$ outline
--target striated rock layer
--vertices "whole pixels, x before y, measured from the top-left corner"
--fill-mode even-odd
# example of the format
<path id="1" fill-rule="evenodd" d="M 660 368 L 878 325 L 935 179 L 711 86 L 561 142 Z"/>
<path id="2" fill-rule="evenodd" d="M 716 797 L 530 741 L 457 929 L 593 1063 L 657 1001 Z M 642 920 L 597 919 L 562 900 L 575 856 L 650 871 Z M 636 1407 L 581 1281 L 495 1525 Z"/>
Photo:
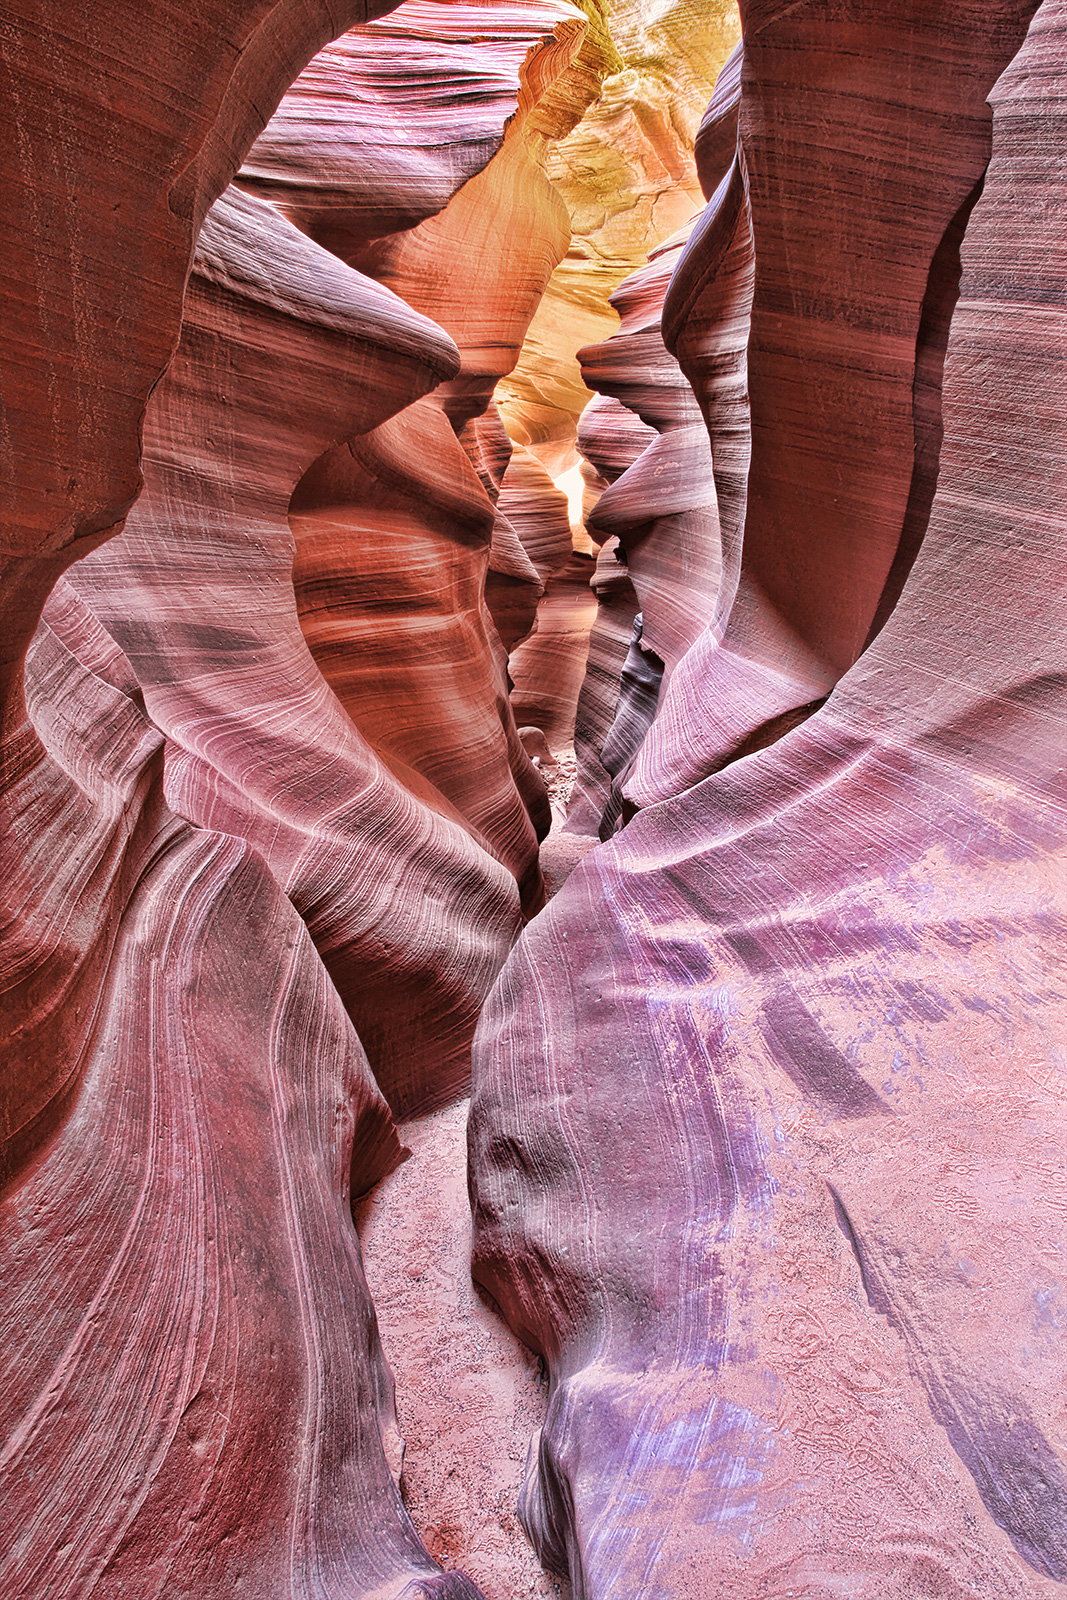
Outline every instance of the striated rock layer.
<path id="1" fill-rule="evenodd" d="M 288 84 L 319 47 L 340 29 L 387 7 L 370 0 L 196 0 L 180 14 L 154 0 L 106 0 L 58 16 L 35 0 L 12 0 L 0 49 L 10 85 L 0 108 L 8 199 L 2 218 L 4 267 L 0 290 L 6 353 L 0 380 L 4 414 L 0 511 L 4 583 L 3 682 L 16 679 L 45 598 L 59 573 L 121 521 L 139 491 L 139 431 L 145 405 L 177 342 L 185 282 L 199 225 Z M 19 721 L 18 701 L 7 720 Z"/>
<path id="2" fill-rule="evenodd" d="M 608 409 L 592 407 L 579 428 L 579 443 L 591 463 L 612 480 L 586 521 L 591 538 L 616 541 L 627 567 L 640 615 L 617 675 L 621 691 L 594 757 L 610 780 L 596 831 L 608 838 L 623 810 L 623 788 L 657 707 L 663 681 L 701 635 L 713 613 L 720 580 L 721 556 L 716 493 L 709 437 L 690 385 L 663 342 L 660 323 L 664 300 L 685 241 L 685 234 L 652 252 L 649 265 L 626 280 L 611 298 L 621 317 L 621 330 L 605 343 L 579 351 L 584 382 L 617 405 Z M 642 424 L 641 431 L 618 427 L 618 403 Z M 619 473 L 621 440 L 633 438 L 637 451 Z M 582 827 L 589 796 L 579 796 L 574 832 Z"/>
<path id="3" fill-rule="evenodd" d="M 926 535 L 893 614 L 821 708 L 774 744 L 650 807 L 583 863 L 510 957 L 479 1029 L 470 1137 L 478 1277 L 552 1369 L 552 1399 L 524 1493 L 521 1516 L 547 1562 L 571 1573 L 577 1595 L 886 1597 L 974 1592 L 1049 1598 L 1067 1581 L 1067 1476 L 1062 1452 L 1065 1363 L 1055 1325 L 1064 1271 L 1058 1218 L 1065 1202 L 1061 968 L 1065 806 L 1061 764 L 1063 614 L 1049 578 L 1065 539 L 1063 123 L 1067 6 L 1048 0 L 994 90 L 993 156 L 962 245 L 963 279 L 944 366 L 940 471 Z M 804 120 L 759 121 L 760 86 L 824 62 L 808 9 L 747 7 L 761 62 L 742 127 L 793 140 Z M 757 260 L 802 303 L 806 258 L 775 253 L 770 241 L 791 217 L 788 183 L 773 206 L 766 186 L 753 210 Z M 938 95 L 949 106 L 986 57 L 987 32 L 972 34 L 970 59 L 942 64 Z M 818 24 L 839 65 L 862 38 L 837 17 Z M 892 35 L 907 50 L 930 36 L 901 4 Z M 1006 42 L 1019 17 L 1008 4 L 981 17 Z M 893 468 L 906 490 L 915 451 L 905 429 Z M 915 271 L 913 330 L 938 231 Z M 704 699 L 662 734 L 681 742 Z M 752 345 L 767 362 L 768 301 Z M 679 702 L 690 652 L 669 685 Z M 781 29 L 809 30 L 801 53 Z M 818 174 L 796 153 L 796 181 Z M 941 228 L 960 199 L 944 194 Z M 754 456 L 752 486 L 769 482 Z"/>
<path id="4" fill-rule="evenodd" d="M 336 988 L 360 1021 L 393 1104 L 431 1104 L 456 1092 L 477 1005 L 519 922 L 516 881 L 436 788 L 414 773 L 399 782 L 359 733 L 316 671 L 297 623 L 287 509 L 293 486 L 327 444 L 368 429 L 458 371 L 459 353 L 445 332 L 328 254 L 261 200 L 231 190 L 204 226 L 179 349 L 168 374 L 195 231 L 286 83 L 326 37 L 366 8 L 201 3 L 180 23 L 155 8 L 105 4 L 59 23 L 17 6 L 13 25 L 20 75 L 9 158 L 25 191 L 5 308 L 15 509 L 6 531 L 5 646 L 10 673 L 2 762 L 4 1036 L 2 1298 L 5 1311 L 0 1549 L 5 1594 L 475 1595 L 462 1574 L 444 1575 L 413 1532 L 386 1457 L 396 1420 L 348 1205 L 403 1158 L 389 1112 Z M 114 528 L 138 488 L 141 421 L 146 489 L 126 532 L 56 585 L 58 574 Z M 52 589 L 26 670 L 30 717 L 22 704 L 22 653 Z M 310 925 L 338 986 L 334 988 L 297 909 Z"/>
<path id="5" fill-rule="evenodd" d="M 567 206 L 571 225 L 571 246 L 551 279 L 514 373 L 500 386 L 501 405 L 511 437 L 533 448 L 555 474 L 573 462 L 577 421 L 591 397 L 574 356 L 580 347 L 608 337 L 617 326 L 608 298 L 626 276 L 644 264 L 649 251 L 686 223 L 701 204 L 693 143 L 716 72 L 739 34 L 736 0 L 716 0 L 698 5 L 689 0 L 671 0 L 653 7 L 636 0 L 610 0 L 605 9 L 613 53 L 601 91 L 576 128 L 554 147 L 548 158 L 548 173 Z"/>
<path id="6" fill-rule="evenodd" d="M 578 118 L 589 94 L 585 19 L 568 4 L 549 3 L 470 12 L 482 29 L 499 24 L 505 44 L 523 38 L 529 47 L 516 75 L 516 108 L 490 161 L 460 185 L 442 209 L 433 170 L 421 190 L 415 165 L 406 181 L 426 213 L 417 227 L 386 234 L 364 202 L 365 174 L 353 171 L 353 205 L 346 211 L 340 189 L 343 164 L 357 165 L 358 150 L 337 153 L 328 216 L 302 188 L 305 143 L 315 127 L 315 92 L 295 93 L 282 128 L 270 132 L 276 190 L 338 251 L 447 329 L 460 349 L 461 367 L 432 397 L 367 435 L 327 454 L 305 476 L 291 502 L 297 547 L 295 578 L 302 626 L 316 662 L 355 722 L 398 774 L 407 769 L 430 781 L 517 878 L 527 913 L 544 900 L 536 846 L 550 825 L 544 788 L 520 745 L 507 693 L 506 658 L 484 597 L 501 488 L 482 456 L 477 421 L 487 411 L 496 382 L 514 363 L 549 274 L 566 247 L 566 214 L 542 172 L 543 146 Z M 530 569 L 514 539 L 507 540 L 506 518 L 496 534 L 497 565 L 529 588 Z M 294 151 L 289 193 L 282 182 L 286 140 Z M 403 9 L 390 25 L 400 31 Z M 461 56 L 456 71 L 471 71 Z"/>
<path id="7" fill-rule="evenodd" d="M 286 508 L 304 469 L 338 436 L 364 429 L 457 370 L 458 354 L 441 329 L 319 248 L 264 203 L 232 189 L 215 206 L 201 235 L 179 351 L 149 408 L 145 432 L 145 489 L 122 534 L 71 570 L 70 579 L 125 650 L 155 724 L 168 735 L 165 788 L 169 805 L 188 820 L 245 838 L 255 846 L 306 920 L 393 1109 L 404 1112 L 445 1102 L 466 1086 L 470 1034 L 486 990 L 518 929 L 518 896 L 505 871 L 467 836 L 455 813 L 429 784 L 400 783 L 349 719 L 316 668 L 300 630 L 292 580 L 294 549 Z"/>
<path id="8" fill-rule="evenodd" d="M 641 801 L 691 784 L 811 713 L 885 620 L 922 538 L 936 478 L 940 370 L 958 279 L 958 245 L 990 156 L 990 118 L 986 95 L 1021 43 L 1035 0 L 977 8 L 966 0 L 926 17 L 909 11 L 873 27 L 866 6 L 843 4 L 830 16 L 762 0 L 742 8 L 746 35 L 736 166 L 714 204 L 710 253 L 744 250 L 744 210 L 750 214 L 756 268 L 746 355 L 752 429 L 740 571 L 724 588 L 716 626 L 669 694 L 701 704 L 699 735 L 669 773 L 650 765 L 642 781 Z M 689 357 L 681 328 L 667 335 L 708 411 L 713 447 L 722 404 L 709 351 Z M 722 158 L 729 135 L 729 84 L 717 135 L 704 128 L 705 180 Z M 705 244 L 695 236 L 689 279 L 708 278 Z M 736 429 L 736 401 L 727 395 L 725 427 Z M 718 316 L 719 339 L 729 335 L 729 324 Z M 739 262 L 730 277 L 740 287 Z"/>

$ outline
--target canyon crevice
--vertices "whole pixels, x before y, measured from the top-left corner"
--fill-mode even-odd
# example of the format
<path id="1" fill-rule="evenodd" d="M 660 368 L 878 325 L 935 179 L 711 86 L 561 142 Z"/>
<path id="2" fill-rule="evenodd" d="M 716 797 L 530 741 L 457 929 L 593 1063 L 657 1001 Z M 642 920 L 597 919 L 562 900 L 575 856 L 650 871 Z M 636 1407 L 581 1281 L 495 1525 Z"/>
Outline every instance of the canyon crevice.
<path id="1" fill-rule="evenodd" d="M 1067 1592 L 1064 606 L 1067 517 L 1067 0 L 802 0 L 373 0 L 91 0 L 73 9 L 17 0 L 0 7 L 4 147 L 0 719 L 0 1590 L 14 1600 L 518 1600 L 958 1600 L 1050 1600 Z"/>

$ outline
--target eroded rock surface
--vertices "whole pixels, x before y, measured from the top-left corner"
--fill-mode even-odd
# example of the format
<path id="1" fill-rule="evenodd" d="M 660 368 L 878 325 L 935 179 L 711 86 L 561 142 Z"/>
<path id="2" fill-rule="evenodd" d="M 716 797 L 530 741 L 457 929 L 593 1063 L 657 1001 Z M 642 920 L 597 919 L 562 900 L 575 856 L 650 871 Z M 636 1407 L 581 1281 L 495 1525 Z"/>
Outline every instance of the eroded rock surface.
<path id="1" fill-rule="evenodd" d="M 366 431 L 458 369 L 458 354 L 443 330 L 315 245 L 264 202 L 231 189 L 213 210 L 201 236 L 179 350 L 150 407 L 145 430 L 145 489 L 122 535 L 73 568 L 69 577 L 128 655 L 153 720 L 168 736 L 165 787 L 171 808 L 191 821 L 243 837 L 255 846 L 306 920 L 391 1104 L 403 1113 L 445 1102 L 465 1087 L 470 1035 L 484 995 L 518 929 L 518 892 L 501 865 L 473 841 L 439 790 L 401 767 L 398 779 L 325 684 L 301 633 L 293 587 L 294 544 L 286 516 L 291 496 L 306 469 L 338 435 Z"/>
<path id="2" fill-rule="evenodd" d="M 1063 538 L 1063 213 L 1059 198 L 1066 18 L 1062 0 L 1048 0 L 994 90 L 993 158 L 963 241 L 963 280 L 945 360 L 939 481 L 925 538 L 892 616 L 818 712 L 769 747 L 651 807 L 580 867 L 510 957 L 480 1025 L 471 1129 L 477 1275 L 552 1369 L 552 1399 L 523 1501 L 523 1520 L 549 1563 L 570 1570 L 578 1594 L 885 1596 L 979 1591 L 1028 1597 L 1058 1593 L 1067 1574 L 1062 1348 L 1042 1308 L 1060 1301 L 1064 1272 L 1053 1215 L 1064 1202 L 1061 987 L 1063 794 L 1053 725 L 1062 714 L 1059 628 L 1048 567 Z M 746 8 L 762 49 L 753 102 L 803 60 L 774 30 L 815 27 L 807 11 Z M 789 222 L 789 183 L 754 210 L 756 245 Z M 782 255 L 768 267 L 801 295 L 805 264 Z M 907 498 L 914 442 L 906 431 L 897 464 Z M 1020 19 L 1007 7 L 983 19 L 1010 32 Z M 894 39 L 923 35 L 902 9 Z M 917 280 L 913 329 L 937 235 Z M 792 140 L 796 120 L 758 124 Z M 952 619 L 931 649 L 931 618 Z M 681 704 L 684 659 L 670 683 Z"/>
<path id="3" fill-rule="evenodd" d="M 939 375 L 958 276 L 958 244 L 990 155 L 989 90 L 1017 51 L 1036 6 L 1033 0 L 976 9 L 968 1 L 926 20 L 910 11 L 871 28 L 864 6 L 843 5 L 830 16 L 770 2 L 743 7 L 746 32 L 737 160 L 718 204 L 711 251 L 744 249 L 744 210 L 750 215 L 756 269 L 747 349 L 751 444 L 738 581 L 724 586 L 722 618 L 673 694 L 702 696 L 701 731 L 685 763 L 689 783 L 771 738 L 820 703 L 888 614 L 922 536 L 936 478 Z M 687 362 L 685 331 L 668 336 L 708 410 L 713 445 L 721 399 L 714 391 L 717 368 L 701 357 Z M 709 177 L 729 139 L 726 119 L 716 141 L 705 140 Z M 689 275 L 700 270 L 702 239 Z"/>
<path id="4" fill-rule="evenodd" d="M 411 1 L 377 21 L 378 6 L 258 0 L 52 8 L 14 0 L 0 34 L 12 203 L 5 208 L 0 972 L 5 1070 L 0 1090 L 0 1587 L 15 1600 L 173 1596 L 390 1600 L 567 1593 L 610 1600 L 919 1600 L 970 1595 L 1049 1600 L 1067 1585 L 1063 1329 L 1063 625 L 1056 592 L 1064 529 L 1066 0 L 815 6 L 745 0 L 746 46 L 706 88 L 733 35 L 725 9 L 616 7 L 617 55 L 598 4 Z M 510 956 L 481 1021 L 470 1142 L 477 1274 L 527 1350 L 460 1281 L 468 1225 L 456 1152 L 471 1033 L 494 975 L 543 891 L 536 845 L 558 800 L 588 623 L 599 600 L 577 720 L 583 776 L 555 881 L 604 833 Z M 592 549 L 555 490 L 587 393 L 570 353 L 595 336 L 586 367 L 604 394 L 583 420 Z M 386 1183 L 361 1211 L 402 1393 L 395 1401 L 352 1221 L 352 1199 Z M 543 1352 L 551 1387 L 518 1512 L 550 1574 L 518 1542 L 513 1494 L 545 1402 L 534 1351 Z M 690 240 L 640 260 L 700 203 Z M 411 1166 L 393 1117 L 451 1103 L 411 1129 Z M 489 397 L 498 388 L 521 448 L 513 452 Z"/>

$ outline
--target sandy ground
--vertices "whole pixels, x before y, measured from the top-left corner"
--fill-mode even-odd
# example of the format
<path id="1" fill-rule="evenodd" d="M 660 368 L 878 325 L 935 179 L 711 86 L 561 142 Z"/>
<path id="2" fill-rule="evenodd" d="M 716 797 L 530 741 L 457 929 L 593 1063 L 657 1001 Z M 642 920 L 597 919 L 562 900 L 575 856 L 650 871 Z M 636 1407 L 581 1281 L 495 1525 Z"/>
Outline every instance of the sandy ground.
<path id="1" fill-rule="evenodd" d="M 571 1599 L 571 1586 L 543 1571 L 518 1522 L 515 1510 L 531 1438 L 544 1420 L 548 1387 L 539 1358 L 519 1343 L 498 1316 L 483 1303 L 470 1278 L 471 1224 L 466 1187 L 465 1127 L 469 1101 L 400 1126 L 401 1137 L 413 1153 L 409 1161 L 358 1205 L 356 1218 L 385 1352 L 395 1376 L 398 1423 L 405 1446 L 401 1487 L 410 1515 L 429 1550 L 445 1568 L 461 1567 L 483 1590 L 488 1600 Z M 554 828 L 541 853 L 551 894 L 595 842 L 560 833 L 575 773 L 573 751 L 566 751 L 545 772 L 553 805 Z"/>
<path id="2" fill-rule="evenodd" d="M 432 1116 L 401 1125 L 401 1135 L 414 1156 L 360 1205 L 357 1214 L 367 1276 L 376 1306 L 383 1345 L 395 1377 L 398 1425 L 406 1446 L 401 1487 L 410 1515 L 429 1550 L 445 1568 L 459 1567 L 478 1583 L 489 1600 L 526 1600 L 526 1596 L 570 1600 L 571 1586 L 543 1571 L 514 1514 L 530 1439 L 543 1420 L 548 1389 L 539 1358 L 519 1343 L 504 1324 L 480 1299 L 469 1273 L 471 1228 L 465 1180 L 465 1133 L 467 1100 Z"/>

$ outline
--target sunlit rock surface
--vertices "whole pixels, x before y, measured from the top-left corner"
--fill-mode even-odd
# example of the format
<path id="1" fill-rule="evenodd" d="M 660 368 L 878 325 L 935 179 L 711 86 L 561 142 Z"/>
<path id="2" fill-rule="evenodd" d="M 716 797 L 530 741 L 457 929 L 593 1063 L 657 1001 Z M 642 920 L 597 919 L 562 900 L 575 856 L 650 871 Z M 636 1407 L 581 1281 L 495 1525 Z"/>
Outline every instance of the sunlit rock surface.
<path id="1" fill-rule="evenodd" d="M 292 204 L 337 251 L 437 321 L 457 341 L 460 370 L 429 399 L 361 439 L 334 450 L 308 472 L 294 496 L 292 523 L 297 543 L 295 579 L 302 626 L 317 664 L 360 729 L 398 773 L 403 767 L 430 780 L 518 881 L 527 913 L 544 899 L 536 848 L 549 823 L 544 787 L 519 743 L 507 692 L 506 659 L 484 596 L 500 485 L 480 475 L 470 429 L 488 408 L 496 381 L 512 367 L 549 275 L 567 246 L 566 213 L 542 171 L 544 143 L 578 119 L 591 92 L 584 56 L 588 24 L 571 5 L 550 2 L 503 9 L 498 50 L 516 75 L 506 132 L 499 102 L 480 89 L 470 50 L 446 38 L 443 54 L 488 128 L 498 128 L 495 153 L 441 205 L 439 152 L 424 173 L 416 150 L 405 180 L 409 211 L 418 199 L 425 217 L 416 227 L 386 233 L 365 199 L 371 186 L 356 142 L 335 152 L 328 216 L 301 187 L 307 145 L 316 132 L 321 88 L 316 82 L 283 101 L 284 124 L 268 129 L 276 188 L 282 195 L 286 140 L 293 150 Z M 506 521 L 496 533 L 497 567 L 524 582 L 530 570 L 506 535 Z M 496 27 L 497 10 L 469 8 L 467 36 Z M 406 17 L 403 6 L 390 20 L 394 66 Z M 346 212 L 341 185 L 345 163 L 352 168 L 353 204 Z M 414 107 L 401 97 L 394 115 L 412 120 Z M 452 29 L 462 7 L 437 8 Z"/>
<path id="2" fill-rule="evenodd" d="M 718 70 L 739 36 L 734 0 L 698 5 L 682 0 L 652 7 L 626 0 L 607 6 L 606 18 L 615 55 L 600 96 L 574 130 L 548 155 L 548 173 L 568 207 L 573 232 L 569 252 L 552 277 L 515 372 L 500 386 L 501 405 L 511 437 L 534 448 L 555 473 L 572 462 L 577 419 L 591 398 L 573 354 L 581 347 L 606 338 L 618 327 L 608 299 L 626 276 L 644 265 L 649 251 L 684 225 L 703 204 L 694 155 L 694 140 Z"/>
<path id="3" fill-rule="evenodd" d="M 1010 5 L 982 15 L 1011 55 L 994 88 L 993 158 L 962 245 L 963 278 L 944 369 L 940 471 L 927 533 L 889 620 L 818 711 L 774 744 L 648 809 L 579 868 L 509 959 L 480 1025 L 471 1131 L 477 1275 L 552 1369 L 552 1398 L 523 1499 L 522 1518 L 548 1562 L 571 1571 L 577 1594 L 872 1596 L 980 1592 L 1032 1597 L 1060 1593 L 1067 1574 L 1067 1487 L 1062 1452 L 1064 1360 L 1051 1306 L 1062 1303 L 1063 997 L 1062 611 L 1050 577 L 1065 530 L 1062 146 L 1067 7 L 1045 0 L 1026 40 Z M 818 33 L 796 51 L 776 27 L 816 27 L 806 11 L 747 8 L 762 50 L 752 94 L 819 61 Z M 985 58 L 986 34 L 969 28 L 940 70 L 939 104 L 949 105 Z M 790 220 L 790 184 L 755 208 L 756 257 Z M 783 254 L 767 273 L 800 297 L 806 266 Z M 891 39 L 906 61 L 923 28 L 901 13 Z M 708 726 L 690 713 L 662 733 L 684 743 Z M 906 499 L 915 441 L 900 442 Z M 802 121 L 759 123 L 797 138 Z M 680 707 L 685 658 L 668 690 Z"/>

